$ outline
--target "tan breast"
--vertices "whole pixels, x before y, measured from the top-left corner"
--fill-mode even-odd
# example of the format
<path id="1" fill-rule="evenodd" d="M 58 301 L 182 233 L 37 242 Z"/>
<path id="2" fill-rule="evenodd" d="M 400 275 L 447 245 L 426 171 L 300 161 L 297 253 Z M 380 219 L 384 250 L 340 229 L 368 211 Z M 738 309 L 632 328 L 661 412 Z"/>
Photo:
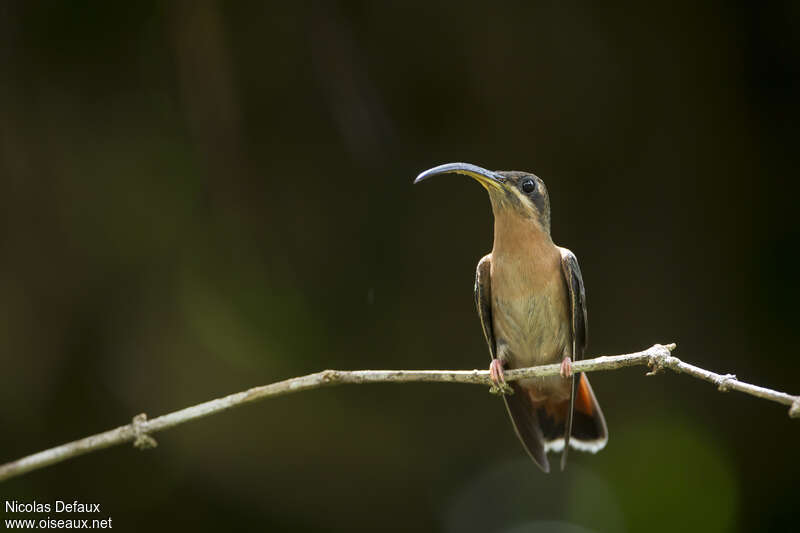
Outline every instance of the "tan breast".
<path id="1" fill-rule="evenodd" d="M 568 293 L 562 272 L 560 251 L 547 234 L 531 230 L 523 221 L 514 224 L 504 221 L 503 227 L 496 227 L 491 274 L 493 323 L 499 356 L 505 358 L 508 368 L 560 362 L 564 355 L 571 355 L 571 334 Z"/>

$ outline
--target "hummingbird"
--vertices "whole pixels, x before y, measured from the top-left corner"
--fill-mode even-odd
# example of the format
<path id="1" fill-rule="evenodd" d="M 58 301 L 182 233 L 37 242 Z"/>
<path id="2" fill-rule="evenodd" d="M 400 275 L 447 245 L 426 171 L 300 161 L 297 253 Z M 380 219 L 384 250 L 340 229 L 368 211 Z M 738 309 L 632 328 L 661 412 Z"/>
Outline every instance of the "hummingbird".
<path id="1" fill-rule="evenodd" d="M 501 394 L 514 429 L 528 455 L 545 473 L 550 471 L 547 452 L 561 452 L 561 470 L 565 468 L 569 448 L 595 453 L 605 447 L 608 437 L 606 422 L 586 374 L 572 372 L 572 362 L 582 358 L 586 349 L 588 336 L 585 288 L 576 256 L 570 250 L 555 245 L 551 237 L 551 217 L 549 196 L 543 180 L 532 173 L 515 171 L 492 171 L 467 163 L 447 163 L 419 173 L 414 184 L 437 175 L 452 173 L 470 176 L 488 191 L 494 217 L 494 239 L 492 251 L 478 262 L 474 288 L 475 303 L 490 356 L 489 374 L 493 384 L 490 391 Z M 504 370 L 560 362 L 560 375 L 505 382 Z"/>

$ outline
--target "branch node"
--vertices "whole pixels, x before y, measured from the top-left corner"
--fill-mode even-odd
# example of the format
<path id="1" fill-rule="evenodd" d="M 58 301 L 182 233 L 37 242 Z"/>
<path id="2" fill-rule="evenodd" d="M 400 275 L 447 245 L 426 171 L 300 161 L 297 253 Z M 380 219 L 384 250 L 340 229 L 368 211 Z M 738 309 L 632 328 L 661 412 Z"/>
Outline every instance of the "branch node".
<path id="1" fill-rule="evenodd" d="M 680 362 L 675 358 L 671 356 L 671 351 L 675 349 L 676 345 L 673 343 L 668 345 L 664 345 L 656 344 L 649 349 L 650 355 L 648 361 L 648 365 L 652 370 L 645 375 L 652 376 L 660 373 L 667 368 L 673 368 Z"/>
<path id="2" fill-rule="evenodd" d="M 152 437 L 143 431 L 142 425 L 147 422 L 147 416 L 144 412 L 133 417 L 132 423 L 134 434 L 134 447 L 140 450 L 151 449 L 157 447 L 157 441 Z"/>
<path id="3" fill-rule="evenodd" d="M 654 376 L 664 371 L 664 367 L 660 363 L 660 362 L 653 359 L 647 365 L 652 369 L 646 373 L 646 376 Z"/>
<path id="4" fill-rule="evenodd" d="M 726 374 L 720 376 L 716 381 L 717 387 L 720 392 L 727 392 L 730 390 L 729 386 L 731 381 L 737 381 L 737 376 L 733 374 Z"/>
<path id="5" fill-rule="evenodd" d="M 789 416 L 793 418 L 800 418 L 800 397 L 796 397 L 791 406 L 789 410 Z"/>
<path id="6" fill-rule="evenodd" d="M 504 395 L 514 395 L 514 390 L 506 383 L 502 383 L 499 385 L 492 385 L 489 390 L 490 394 L 503 396 Z"/>

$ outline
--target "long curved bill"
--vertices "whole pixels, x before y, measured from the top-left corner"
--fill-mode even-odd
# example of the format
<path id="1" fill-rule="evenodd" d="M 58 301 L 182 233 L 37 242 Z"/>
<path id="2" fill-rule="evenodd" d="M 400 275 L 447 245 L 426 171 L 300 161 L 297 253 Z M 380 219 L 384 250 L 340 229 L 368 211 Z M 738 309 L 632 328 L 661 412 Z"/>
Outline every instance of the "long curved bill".
<path id="1" fill-rule="evenodd" d="M 502 176 L 492 171 L 467 163 L 448 163 L 431 168 L 419 174 L 414 181 L 414 184 L 418 183 L 431 177 L 440 174 L 453 173 L 466 175 L 475 179 L 485 187 L 501 188 L 504 181 Z"/>

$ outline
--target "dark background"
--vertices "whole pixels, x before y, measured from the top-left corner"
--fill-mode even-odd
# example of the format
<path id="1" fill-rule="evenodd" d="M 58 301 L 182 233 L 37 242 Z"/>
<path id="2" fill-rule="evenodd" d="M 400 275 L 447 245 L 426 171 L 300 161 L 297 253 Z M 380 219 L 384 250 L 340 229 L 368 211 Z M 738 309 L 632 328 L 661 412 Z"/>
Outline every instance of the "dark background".
<path id="1" fill-rule="evenodd" d="M 416 173 L 435 164 L 463 160 L 494 169 L 534 171 L 551 190 L 554 241 L 573 250 L 581 262 L 589 301 L 590 355 L 624 353 L 675 340 L 682 359 L 762 385 L 797 393 L 797 169 L 800 73 L 800 10 L 794 2 L 744 7 L 641 3 L 604 9 L 571 3 L 409 3 L 113 2 L 2 2 L 0 22 L 0 462 L 120 425 L 142 410 L 153 416 L 257 385 L 328 368 L 485 368 L 489 362 L 471 297 L 475 264 L 491 247 L 492 217 L 486 192 L 470 180 L 452 175 L 412 188 Z M 786 531 L 797 525 L 800 422 L 788 418 L 786 408 L 670 373 L 648 379 L 636 368 L 591 375 L 610 428 L 609 447 L 595 456 L 574 453 L 566 473 L 543 474 L 524 456 L 498 399 L 476 386 L 416 384 L 333 388 L 273 399 L 158 434 L 159 448 L 143 453 L 122 445 L 2 483 L 0 499 L 98 501 L 117 530 L 379 531 Z"/>

